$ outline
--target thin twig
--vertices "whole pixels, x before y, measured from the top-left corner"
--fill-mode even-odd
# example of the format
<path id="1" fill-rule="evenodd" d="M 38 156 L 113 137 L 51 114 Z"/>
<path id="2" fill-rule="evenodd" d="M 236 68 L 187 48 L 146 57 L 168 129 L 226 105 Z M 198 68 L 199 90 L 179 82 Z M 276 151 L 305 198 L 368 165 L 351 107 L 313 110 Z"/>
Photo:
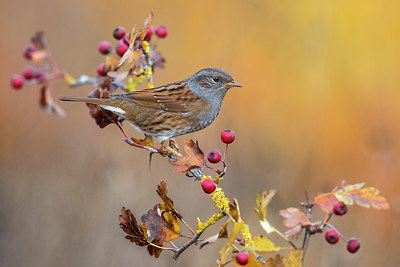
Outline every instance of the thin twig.
<path id="1" fill-rule="evenodd" d="M 177 259 L 183 251 L 184 251 L 193 244 L 198 242 L 199 237 L 200 237 L 203 232 L 199 232 L 190 240 L 181 247 L 175 250 L 173 257 L 174 260 L 178 260 Z"/>

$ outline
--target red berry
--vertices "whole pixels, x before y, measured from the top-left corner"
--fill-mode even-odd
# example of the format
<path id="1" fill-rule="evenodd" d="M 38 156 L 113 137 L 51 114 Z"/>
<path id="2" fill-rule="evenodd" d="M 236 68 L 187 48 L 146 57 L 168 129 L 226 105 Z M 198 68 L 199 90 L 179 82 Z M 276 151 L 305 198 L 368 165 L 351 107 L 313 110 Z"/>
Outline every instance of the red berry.
<path id="1" fill-rule="evenodd" d="M 153 27 L 151 24 L 147 31 L 145 36 L 144 40 L 149 42 L 153 33 Z"/>
<path id="2" fill-rule="evenodd" d="M 207 157 L 208 161 L 211 163 L 217 163 L 221 161 L 221 153 L 217 150 L 213 150 L 211 151 L 210 151 Z"/>
<path id="3" fill-rule="evenodd" d="M 236 259 L 237 263 L 241 265 L 246 265 L 248 262 L 248 253 L 244 252 L 239 252 L 238 254 L 237 252 Z"/>
<path id="4" fill-rule="evenodd" d="M 42 70 L 40 70 L 35 72 L 34 71 L 33 78 L 34 78 L 40 82 L 44 82 L 46 80 L 46 76 L 47 76 L 46 72 Z"/>
<path id="5" fill-rule="evenodd" d="M 119 27 L 116 28 L 113 32 L 113 37 L 118 40 L 122 39 L 125 35 L 126 31 L 124 27 L 119 26 Z"/>
<path id="6" fill-rule="evenodd" d="M 204 179 L 206 180 L 202 181 L 201 185 L 203 189 L 204 192 L 208 194 L 210 194 L 214 192 L 216 188 L 216 186 L 214 182 L 210 179 Z"/>
<path id="7" fill-rule="evenodd" d="M 166 27 L 162 26 L 158 26 L 155 31 L 155 34 L 160 38 L 164 38 L 166 37 L 168 32 Z"/>
<path id="8" fill-rule="evenodd" d="M 222 142 L 228 144 L 232 143 L 235 139 L 235 135 L 234 131 L 230 130 L 226 130 L 221 133 L 221 138 Z"/>
<path id="9" fill-rule="evenodd" d="M 123 40 L 122 40 L 120 41 L 119 41 L 116 47 L 116 51 L 115 49 L 116 54 L 117 54 L 121 57 L 123 56 L 128 49 L 128 44 L 127 46 Z"/>
<path id="10" fill-rule="evenodd" d="M 23 75 L 26 80 L 28 80 L 32 79 L 34 75 L 34 71 L 32 67 L 33 66 L 25 66 L 23 70 Z"/>
<path id="11" fill-rule="evenodd" d="M 23 80 L 22 76 L 17 74 L 14 74 L 11 79 L 11 86 L 15 89 L 17 90 L 22 88 L 24 83 Z"/>
<path id="12" fill-rule="evenodd" d="M 112 49 L 112 47 L 110 43 L 106 41 L 104 41 L 100 43 L 98 48 L 100 53 L 105 55 L 110 53 Z"/>
<path id="13" fill-rule="evenodd" d="M 105 63 L 101 63 L 97 69 L 97 73 L 101 76 L 103 76 L 103 77 L 107 75 L 107 73 L 105 69 Z"/>
<path id="14" fill-rule="evenodd" d="M 36 51 L 37 50 L 35 46 L 32 44 L 30 44 L 26 46 L 23 53 L 25 58 L 29 60 L 32 60 L 32 53 Z"/>
<path id="15" fill-rule="evenodd" d="M 337 231 L 333 229 L 332 229 L 328 231 L 327 231 L 325 235 L 325 238 L 328 243 L 332 244 L 336 244 L 339 240 L 339 235 Z"/>
<path id="16" fill-rule="evenodd" d="M 337 215 L 341 216 L 347 213 L 348 209 L 347 205 L 342 202 L 339 202 L 339 201 L 335 203 L 333 209 L 333 213 Z"/>
<path id="17" fill-rule="evenodd" d="M 128 33 L 126 35 L 125 33 L 124 39 L 123 39 L 125 43 L 129 46 L 130 44 L 130 35 L 132 34 Z"/>
<path id="18" fill-rule="evenodd" d="M 348 242 L 347 246 L 347 250 L 351 253 L 355 253 L 359 250 L 360 246 L 360 241 L 356 238 L 351 238 Z"/>

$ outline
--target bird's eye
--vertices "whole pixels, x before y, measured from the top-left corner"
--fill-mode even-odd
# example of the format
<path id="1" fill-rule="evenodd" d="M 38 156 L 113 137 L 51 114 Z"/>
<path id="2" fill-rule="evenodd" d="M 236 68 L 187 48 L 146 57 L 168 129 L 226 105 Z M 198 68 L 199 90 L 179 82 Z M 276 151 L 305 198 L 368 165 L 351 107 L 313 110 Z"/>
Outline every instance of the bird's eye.
<path id="1" fill-rule="evenodd" d="M 212 77 L 213 82 L 217 83 L 218 82 L 220 81 L 220 78 L 216 76 Z"/>

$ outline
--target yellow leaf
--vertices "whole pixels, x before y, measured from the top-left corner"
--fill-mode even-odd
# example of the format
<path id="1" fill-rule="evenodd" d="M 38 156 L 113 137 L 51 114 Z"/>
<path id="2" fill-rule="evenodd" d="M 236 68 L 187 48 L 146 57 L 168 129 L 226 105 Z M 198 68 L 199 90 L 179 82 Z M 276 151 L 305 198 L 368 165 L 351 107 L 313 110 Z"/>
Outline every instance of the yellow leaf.
<path id="1" fill-rule="evenodd" d="M 246 246 L 249 250 L 253 250 L 259 253 L 276 252 L 286 248 L 277 247 L 271 240 L 264 236 L 253 236 L 252 238 L 254 246 Z"/>
<path id="2" fill-rule="evenodd" d="M 302 266 L 302 262 L 303 250 L 301 249 L 293 249 L 290 253 L 288 258 L 284 258 L 283 261 L 285 267 L 300 267 Z"/>
<path id="3" fill-rule="evenodd" d="M 166 221 L 170 224 L 171 228 L 175 233 L 179 234 L 180 232 L 180 226 L 178 222 L 178 219 L 176 215 L 169 212 L 164 212 L 162 216 L 163 216 Z"/>
<path id="4" fill-rule="evenodd" d="M 67 84 L 70 85 L 76 82 L 76 79 L 75 79 L 70 75 L 66 73 L 64 74 L 64 78 Z"/>
<path id="5" fill-rule="evenodd" d="M 261 220 L 265 220 L 267 215 L 267 206 L 270 202 L 273 196 L 275 195 L 276 191 L 277 190 L 269 190 L 269 192 L 265 191 L 264 190 L 260 197 L 260 195 L 257 195 L 256 202 L 257 206 L 255 209 Z"/>
<path id="6" fill-rule="evenodd" d="M 238 222 L 233 225 L 231 233 L 227 242 L 225 245 L 219 252 L 221 256 L 221 261 L 222 263 L 226 263 L 229 256 L 233 249 L 233 247 L 232 245 L 235 241 L 238 235 L 242 229 L 244 224 L 243 222 Z"/>

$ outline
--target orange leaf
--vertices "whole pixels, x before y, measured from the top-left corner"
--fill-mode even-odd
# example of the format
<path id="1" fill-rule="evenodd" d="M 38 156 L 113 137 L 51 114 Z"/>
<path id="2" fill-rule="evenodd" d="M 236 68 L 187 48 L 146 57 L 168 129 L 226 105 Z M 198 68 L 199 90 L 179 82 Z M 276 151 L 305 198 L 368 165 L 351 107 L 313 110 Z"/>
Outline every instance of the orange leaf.
<path id="1" fill-rule="evenodd" d="M 319 206 L 325 213 L 331 214 L 334 205 L 337 201 L 341 201 L 348 205 L 352 205 L 355 203 L 363 207 L 372 207 L 378 209 L 388 209 L 389 205 L 387 201 L 383 196 L 379 196 L 379 192 L 376 188 L 372 187 L 363 188 L 364 183 L 360 183 L 352 185 L 348 185 L 346 181 L 342 181 L 341 185 L 334 188 L 331 193 L 319 194 L 314 198 L 314 203 L 319 205 Z"/>
<path id="2" fill-rule="evenodd" d="M 334 204 L 338 201 L 334 194 L 335 193 L 328 193 L 322 194 L 320 193 L 315 197 L 314 202 L 315 204 L 319 205 L 320 208 L 326 213 L 331 214 L 333 209 Z"/>
<path id="3" fill-rule="evenodd" d="M 196 143 L 192 140 L 189 141 L 185 142 L 184 147 L 184 149 L 187 155 L 178 158 L 174 161 L 170 159 L 170 164 L 178 166 L 175 170 L 175 172 L 179 173 L 183 173 L 193 169 L 206 167 L 206 163 L 204 154 L 200 149 L 198 145 L 198 144 L 197 140 Z"/>
<path id="4" fill-rule="evenodd" d="M 353 205 L 355 201 L 355 203 L 363 207 L 367 208 L 372 207 L 378 209 L 389 209 L 389 205 L 387 201 L 383 196 L 379 196 L 379 190 L 373 187 L 360 188 L 365 184 L 358 184 L 356 185 L 348 185 L 334 193 L 335 197 L 340 201 L 344 202 L 347 205 Z"/>

